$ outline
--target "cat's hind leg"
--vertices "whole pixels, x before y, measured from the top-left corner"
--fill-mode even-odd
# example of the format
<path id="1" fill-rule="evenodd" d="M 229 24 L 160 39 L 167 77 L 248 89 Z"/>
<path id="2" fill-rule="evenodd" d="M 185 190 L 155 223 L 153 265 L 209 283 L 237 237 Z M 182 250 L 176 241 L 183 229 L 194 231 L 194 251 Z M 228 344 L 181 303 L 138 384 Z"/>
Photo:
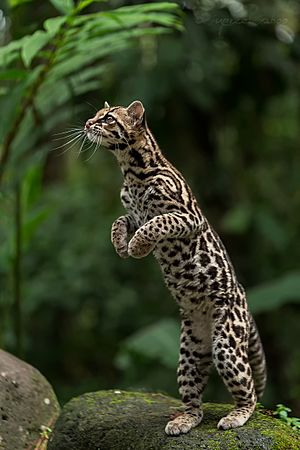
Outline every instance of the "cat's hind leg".
<path id="1" fill-rule="evenodd" d="M 227 309 L 218 311 L 214 314 L 213 333 L 213 358 L 215 365 L 225 384 L 234 399 L 235 407 L 227 416 L 222 418 L 218 424 L 218 429 L 226 429 L 235 428 L 244 425 L 251 416 L 255 408 L 256 402 L 256 396 L 251 368 L 249 363 L 248 356 L 249 325 L 246 318 L 246 312 L 239 311 L 235 320 L 234 314 Z"/>
<path id="2" fill-rule="evenodd" d="M 168 435 L 176 435 L 186 433 L 191 429 L 198 425 L 201 421 L 203 416 L 202 403 L 202 394 L 207 382 L 212 361 L 211 346 L 210 342 L 207 342 L 207 336 L 200 337 L 196 330 L 196 324 L 190 319 L 185 319 L 182 323 L 179 364 L 177 374 L 179 389 L 183 404 L 183 412 L 179 412 L 176 417 L 169 421 L 166 426 L 165 431 Z"/>

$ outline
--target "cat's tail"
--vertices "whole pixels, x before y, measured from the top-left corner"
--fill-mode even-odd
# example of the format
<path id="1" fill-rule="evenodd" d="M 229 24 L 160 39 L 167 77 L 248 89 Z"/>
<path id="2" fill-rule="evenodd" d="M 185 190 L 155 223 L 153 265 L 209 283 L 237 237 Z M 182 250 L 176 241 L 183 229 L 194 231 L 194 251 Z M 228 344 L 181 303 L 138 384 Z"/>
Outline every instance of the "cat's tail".
<path id="1" fill-rule="evenodd" d="M 262 396 L 265 388 L 267 377 L 266 363 L 265 356 L 263 348 L 257 328 L 254 320 L 252 316 L 250 316 L 250 333 L 249 340 L 248 355 L 249 361 L 252 371 L 257 398 L 260 399 Z"/>

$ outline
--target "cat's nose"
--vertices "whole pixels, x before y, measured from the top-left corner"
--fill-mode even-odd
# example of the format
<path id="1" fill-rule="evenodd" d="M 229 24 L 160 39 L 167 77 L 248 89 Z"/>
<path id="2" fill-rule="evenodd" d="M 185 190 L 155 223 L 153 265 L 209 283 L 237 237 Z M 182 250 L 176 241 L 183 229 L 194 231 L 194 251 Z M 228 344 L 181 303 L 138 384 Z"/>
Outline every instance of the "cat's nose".
<path id="1" fill-rule="evenodd" d="M 90 128 L 92 124 L 91 120 L 88 120 L 85 125 L 85 129 L 89 129 Z"/>

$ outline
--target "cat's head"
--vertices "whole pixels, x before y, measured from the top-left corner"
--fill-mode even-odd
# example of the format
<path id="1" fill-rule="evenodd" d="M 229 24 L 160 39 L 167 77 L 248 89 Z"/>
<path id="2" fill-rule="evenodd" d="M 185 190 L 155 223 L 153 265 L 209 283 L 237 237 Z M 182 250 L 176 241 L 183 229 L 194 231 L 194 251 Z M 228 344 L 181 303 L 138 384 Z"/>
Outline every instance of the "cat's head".
<path id="1" fill-rule="evenodd" d="M 145 111 L 143 105 L 140 101 L 135 101 L 127 107 L 118 106 L 114 107 L 110 107 L 106 101 L 104 107 L 97 112 L 95 116 L 87 121 L 84 128 L 85 133 L 89 140 L 112 150 L 124 150 L 138 140 L 145 129 Z"/>

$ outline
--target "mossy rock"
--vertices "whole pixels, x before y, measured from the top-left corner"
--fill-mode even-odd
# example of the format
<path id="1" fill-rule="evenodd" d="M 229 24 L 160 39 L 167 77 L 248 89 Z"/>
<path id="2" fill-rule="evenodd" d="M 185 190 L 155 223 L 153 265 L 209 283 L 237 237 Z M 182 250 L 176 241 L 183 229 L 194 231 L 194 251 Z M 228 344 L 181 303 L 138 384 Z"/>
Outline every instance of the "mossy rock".
<path id="1" fill-rule="evenodd" d="M 204 405 L 204 418 L 202 423 L 186 435 L 174 436 L 167 436 L 163 430 L 170 415 L 181 405 L 179 401 L 161 394 L 151 394 L 140 392 L 110 391 L 100 391 L 93 393 L 88 393 L 73 399 L 66 404 L 56 424 L 48 445 L 48 450 L 161 450 L 261 450 L 300 450 L 300 433 L 294 431 L 279 420 L 258 412 L 257 411 L 244 427 L 233 430 L 221 431 L 216 428 L 219 419 L 232 409 L 232 405 L 208 403 Z"/>

